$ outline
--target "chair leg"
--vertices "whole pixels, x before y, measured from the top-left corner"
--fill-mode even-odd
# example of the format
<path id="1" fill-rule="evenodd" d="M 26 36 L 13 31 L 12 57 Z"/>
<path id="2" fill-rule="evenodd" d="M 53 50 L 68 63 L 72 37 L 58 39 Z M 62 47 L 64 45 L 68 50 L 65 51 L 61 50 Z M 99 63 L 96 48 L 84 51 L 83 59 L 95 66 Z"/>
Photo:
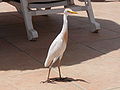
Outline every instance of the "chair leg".
<path id="1" fill-rule="evenodd" d="M 85 0 L 85 5 L 87 6 L 87 10 L 86 10 L 90 21 L 93 25 L 94 27 L 95 28 L 90 31 L 93 32 L 97 33 L 101 28 L 99 23 L 95 21 L 95 20 L 92 8 L 91 1 L 92 0 Z"/>
<path id="2" fill-rule="evenodd" d="M 28 40 L 36 40 L 34 39 L 38 38 L 38 34 L 36 30 L 34 30 L 32 22 L 32 16 L 29 12 L 28 7 L 28 1 L 26 0 L 20 0 L 21 2 L 21 6 L 22 12 L 24 16 L 25 23 L 27 32 Z"/>

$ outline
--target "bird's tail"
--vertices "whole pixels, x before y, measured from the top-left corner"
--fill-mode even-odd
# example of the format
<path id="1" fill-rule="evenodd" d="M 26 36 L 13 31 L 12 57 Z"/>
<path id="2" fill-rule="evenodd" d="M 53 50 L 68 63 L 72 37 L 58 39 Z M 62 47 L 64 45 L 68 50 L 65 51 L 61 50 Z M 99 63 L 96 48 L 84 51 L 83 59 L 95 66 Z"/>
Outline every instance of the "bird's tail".
<path id="1" fill-rule="evenodd" d="M 46 58 L 46 60 L 44 64 L 45 67 L 48 67 L 54 63 L 55 63 L 58 58 L 59 57 L 57 57 L 53 59 L 51 58 Z"/>
<path id="2" fill-rule="evenodd" d="M 51 63 L 51 60 L 48 58 L 46 58 L 44 65 L 45 67 L 49 67 Z"/>
<path id="3" fill-rule="evenodd" d="M 49 65 L 45 60 L 44 67 L 49 67 Z"/>

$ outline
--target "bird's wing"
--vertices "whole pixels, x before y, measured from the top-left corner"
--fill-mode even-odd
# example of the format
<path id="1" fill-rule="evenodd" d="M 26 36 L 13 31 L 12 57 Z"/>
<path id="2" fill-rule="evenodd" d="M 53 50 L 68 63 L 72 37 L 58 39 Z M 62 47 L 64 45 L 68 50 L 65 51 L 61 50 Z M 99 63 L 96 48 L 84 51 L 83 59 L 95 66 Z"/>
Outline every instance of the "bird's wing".
<path id="1" fill-rule="evenodd" d="M 55 58 L 59 57 L 59 56 L 61 53 L 63 45 L 63 40 L 60 38 L 56 38 L 51 45 L 49 49 L 47 57 L 45 63 L 45 67 L 49 66 L 52 62 L 54 59 Z"/>
<path id="2" fill-rule="evenodd" d="M 60 38 L 58 38 L 54 40 L 49 49 L 48 53 L 52 51 L 54 52 L 59 50 L 61 47 L 63 43 L 63 40 Z"/>

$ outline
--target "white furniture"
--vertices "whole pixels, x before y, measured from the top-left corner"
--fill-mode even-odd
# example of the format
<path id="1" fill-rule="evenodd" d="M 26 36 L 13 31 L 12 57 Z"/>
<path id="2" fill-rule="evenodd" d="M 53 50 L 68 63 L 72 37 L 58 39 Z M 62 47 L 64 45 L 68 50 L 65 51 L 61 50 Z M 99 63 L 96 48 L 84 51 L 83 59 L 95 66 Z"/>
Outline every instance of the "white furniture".
<path id="1" fill-rule="evenodd" d="M 19 13 L 20 13 L 24 16 L 25 26 L 26 24 L 27 35 L 29 40 L 36 40 L 34 39 L 38 38 L 38 34 L 36 30 L 33 27 L 32 20 L 32 16 L 41 15 L 53 14 L 58 13 L 63 13 L 63 12 L 66 7 L 69 8 L 70 8 L 75 11 L 86 11 L 88 15 L 90 21 L 94 27 L 93 30 L 90 31 L 95 32 L 97 33 L 99 29 L 100 30 L 101 29 L 100 24 L 96 22 L 94 16 L 91 4 L 91 0 L 84 0 L 85 4 L 84 6 L 79 6 L 74 4 L 74 0 L 9 0 L 8 3 L 13 4 L 11 5 L 15 6 Z M 64 6 L 64 8 L 57 8 L 51 9 L 51 7 L 55 7 L 58 6 Z M 44 10 L 40 8 L 45 8 Z M 3 0 L 0 0 L 1 1 Z"/>

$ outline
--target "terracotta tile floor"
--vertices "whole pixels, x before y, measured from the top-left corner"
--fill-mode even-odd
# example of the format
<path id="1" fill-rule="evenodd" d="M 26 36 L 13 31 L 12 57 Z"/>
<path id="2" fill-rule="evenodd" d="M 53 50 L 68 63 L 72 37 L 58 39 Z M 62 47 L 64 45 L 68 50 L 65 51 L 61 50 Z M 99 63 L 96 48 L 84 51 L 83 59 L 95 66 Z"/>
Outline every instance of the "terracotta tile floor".
<path id="1" fill-rule="evenodd" d="M 69 41 L 68 46 L 63 58 L 62 65 L 62 77 L 68 77 L 73 79 L 73 81 L 69 82 L 42 83 L 40 82 L 46 80 L 48 69 L 43 66 L 47 53 L 49 46 L 57 34 L 60 32 L 62 24 L 62 14 L 57 14 L 47 16 L 49 17 L 43 16 L 37 16 L 33 18 L 34 27 L 39 33 L 39 39 L 35 42 L 28 41 L 27 39 L 24 22 L 22 16 L 16 12 L 16 9 L 12 6 L 6 3 L 0 3 L 0 90 L 120 90 L 120 15 L 120 2 L 92 2 L 93 7 L 95 16 L 97 21 L 101 24 L 102 30 L 98 34 L 94 34 L 90 32 L 91 28 L 86 15 L 86 12 L 79 12 L 79 15 L 73 16 L 69 16 Z M 57 67 L 53 67 L 51 74 L 51 78 L 58 77 Z M 78 82 L 74 80 L 79 79 Z M 79 3 L 76 1 L 77 4 L 81 4 Z"/>

